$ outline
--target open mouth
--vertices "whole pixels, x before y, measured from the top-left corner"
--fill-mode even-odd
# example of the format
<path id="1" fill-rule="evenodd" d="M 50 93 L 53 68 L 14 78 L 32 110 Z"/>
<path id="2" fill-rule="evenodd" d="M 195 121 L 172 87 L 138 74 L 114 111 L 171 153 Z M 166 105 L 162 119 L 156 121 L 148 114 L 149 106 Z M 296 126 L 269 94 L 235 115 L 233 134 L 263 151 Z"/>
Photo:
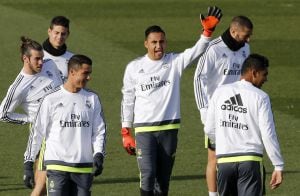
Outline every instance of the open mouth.
<path id="1" fill-rule="evenodd" d="M 161 55 L 162 55 L 163 51 L 159 50 L 160 51 L 155 51 L 156 54 Z"/>

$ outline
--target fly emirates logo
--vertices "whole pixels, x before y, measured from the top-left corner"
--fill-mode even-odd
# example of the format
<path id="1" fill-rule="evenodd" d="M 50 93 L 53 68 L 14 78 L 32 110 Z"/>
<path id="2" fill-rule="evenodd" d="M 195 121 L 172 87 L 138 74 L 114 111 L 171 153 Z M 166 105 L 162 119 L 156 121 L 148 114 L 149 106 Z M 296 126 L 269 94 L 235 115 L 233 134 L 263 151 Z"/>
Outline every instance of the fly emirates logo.
<path id="1" fill-rule="evenodd" d="M 172 83 L 168 80 L 161 80 L 160 76 L 152 76 L 151 78 L 150 76 L 150 81 L 144 84 L 139 85 L 141 86 L 141 90 L 144 91 L 148 91 L 148 90 L 160 88 L 166 86 L 168 86 Z"/>
<path id="2" fill-rule="evenodd" d="M 60 120 L 60 126 L 63 127 L 88 127 L 90 126 L 90 122 L 88 121 L 83 121 L 80 115 L 76 114 L 71 114 L 70 116 L 70 120 L 68 121 Z"/>
<path id="3" fill-rule="evenodd" d="M 247 108 L 245 107 L 243 107 L 243 103 L 240 94 L 236 94 L 236 95 L 225 101 L 224 104 L 221 105 L 221 110 L 226 110 L 235 112 L 240 113 L 246 114 L 247 112 Z M 240 122 L 240 121 L 237 115 L 229 114 L 227 120 L 220 120 L 220 126 L 223 127 L 227 127 L 242 130 L 248 130 L 248 124 L 247 124 Z"/>
<path id="4" fill-rule="evenodd" d="M 241 65 L 236 63 L 233 63 L 232 68 L 230 69 L 224 69 L 223 72 L 224 75 L 241 75 Z"/>

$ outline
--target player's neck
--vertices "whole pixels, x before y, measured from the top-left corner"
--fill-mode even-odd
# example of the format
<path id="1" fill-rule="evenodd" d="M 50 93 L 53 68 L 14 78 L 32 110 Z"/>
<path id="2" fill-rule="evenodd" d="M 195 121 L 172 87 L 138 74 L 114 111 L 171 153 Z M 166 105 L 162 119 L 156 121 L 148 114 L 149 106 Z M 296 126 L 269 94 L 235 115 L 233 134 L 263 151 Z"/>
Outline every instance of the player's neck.
<path id="1" fill-rule="evenodd" d="M 34 75 L 38 73 L 39 72 L 37 72 L 33 70 L 28 66 L 24 65 L 23 68 L 23 72 L 28 75 Z"/>
<path id="2" fill-rule="evenodd" d="M 63 87 L 68 91 L 72 93 L 76 93 L 80 91 L 82 89 L 80 88 L 79 88 L 74 85 L 69 81 L 68 80 L 64 83 Z"/>

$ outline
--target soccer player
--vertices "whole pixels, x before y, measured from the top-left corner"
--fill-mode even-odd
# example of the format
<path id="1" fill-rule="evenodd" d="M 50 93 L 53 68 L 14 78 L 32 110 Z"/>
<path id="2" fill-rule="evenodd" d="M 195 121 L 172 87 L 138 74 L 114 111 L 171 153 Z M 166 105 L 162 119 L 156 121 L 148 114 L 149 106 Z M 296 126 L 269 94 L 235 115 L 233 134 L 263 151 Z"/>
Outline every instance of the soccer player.
<path id="1" fill-rule="evenodd" d="M 61 76 L 64 82 L 65 82 L 68 75 L 67 64 L 68 61 L 73 55 L 74 54 L 68 51 L 67 52 L 67 48 L 66 41 L 69 36 L 70 32 L 69 27 L 69 23 L 70 23 L 69 19 L 64 16 L 55 16 L 51 21 L 50 26 L 48 30 L 48 38 L 43 42 L 44 54 L 44 60 L 46 61 L 49 59 L 53 60 L 56 63 L 57 67 L 60 71 Z"/>
<path id="2" fill-rule="evenodd" d="M 23 63 L 23 67 L 18 75 L 15 80 L 9 88 L 7 93 L 4 99 L 1 104 L 0 109 L 0 120 L 6 122 L 17 124 L 22 124 L 31 123 L 38 109 L 39 103 L 42 97 L 53 90 L 57 86 L 61 85 L 62 82 L 59 76 L 59 72 L 53 62 L 48 62 L 47 64 L 43 64 L 43 49 L 41 45 L 37 42 L 23 36 L 21 38 L 20 54 L 21 52 L 21 59 Z M 24 112 L 25 113 L 16 113 L 15 110 L 18 106 L 21 106 Z"/>
<path id="3" fill-rule="evenodd" d="M 106 125 L 104 119 L 102 106 L 99 98 L 97 94 L 85 88 L 87 83 L 91 78 L 92 68 L 92 61 L 89 57 L 82 55 L 73 55 L 68 63 L 68 78 L 66 82 L 52 93 L 44 97 L 42 102 L 32 129 L 33 138 L 29 141 L 27 150 L 28 154 L 25 155 L 25 171 L 33 172 L 33 163 L 40 149 L 44 137 L 46 142 L 46 147 L 44 155 L 44 161 L 47 171 L 47 192 L 48 196 L 73 195 L 87 196 L 91 194 L 90 190 L 92 184 L 93 176 L 97 176 L 102 173 L 105 150 L 106 134 Z"/>
<path id="4" fill-rule="evenodd" d="M 1 121 L 17 124 L 21 124 L 32 123 L 33 120 L 37 112 L 41 99 L 47 94 L 51 92 L 58 86 L 62 84 L 61 76 L 60 78 L 59 71 L 53 61 L 47 61 L 47 63 L 43 63 L 43 49 L 41 45 L 37 42 L 28 38 L 21 37 L 21 44 L 20 49 L 21 55 L 21 59 L 23 63 L 23 67 L 13 83 L 9 88 L 7 93 L 4 99 L 1 104 L 0 109 L 0 117 Z M 33 181 L 28 181 L 28 176 L 25 175 L 24 181 L 26 186 L 32 188 L 33 184 Z M 19 113 L 15 112 L 16 108 L 20 106 L 23 109 L 24 113 Z"/>
<path id="5" fill-rule="evenodd" d="M 222 196 L 228 195 L 249 196 L 259 196 L 263 194 L 263 184 L 262 159 L 264 147 L 274 167 L 270 183 L 271 189 L 275 189 L 282 183 L 283 175 L 282 171 L 284 164 L 280 151 L 280 149 L 276 134 L 272 111 L 269 97 L 265 92 L 260 89 L 267 80 L 269 62 L 266 57 L 256 54 L 251 54 L 244 62 L 241 71 L 241 80 L 230 84 L 224 85 L 216 89 L 209 103 L 207 114 L 207 120 L 204 128 L 205 132 L 212 141 L 216 143 L 218 193 Z"/>
<path id="6" fill-rule="evenodd" d="M 202 15 L 200 15 L 202 25 L 204 30 L 200 38 L 192 48 L 187 49 L 183 52 L 178 54 L 172 53 L 165 53 L 167 45 L 165 32 L 158 26 L 151 26 L 146 29 L 144 45 L 147 50 L 147 54 L 130 62 L 127 66 L 125 71 L 122 90 L 123 96 L 121 107 L 122 127 L 121 132 L 123 139 L 123 146 L 129 154 L 137 154 L 137 160 L 140 173 L 140 193 L 142 196 L 151 195 L 168 195 L 169 186 L 169 182 L 174 162 L 177 145 L 177 135 L 180 124 L 180 78 L 184 69 L 195 59 L 203 53 L 208 45 L 211 36 L 222 15 L 221 10 L 216 7 L 210 7 L 206 18 Z M 136 150 L 135 149 L 135 142 L 130 132 L 133 126 L 135 130 Z"/>
<path id="7" fill-rule="evenodd" d="M 237 16 L 232 19 L 229 27 L 222 35 L 211 41 L 206 51 L 199 59 L 194 78 L 194 90 L 196 102 L 200 113 L 202 124 L 205 125 L 206 121 L 206 113 L 208 105 L 208 102 L 217 87 L 221 85 L 238 81 L 240 77 L 241 67 L 244 60 L 250 54 L 249 43 L 251 34 L 252 36 L 253 25 L 250 19 L 244 16 Z M 208 159 L 206 171 L 206 178 L 209 194 L 209 196 L 217 196 L 216 173 L 216 168 L 215 145 L 205 136 L 205 146 L 208 150 Z"/>

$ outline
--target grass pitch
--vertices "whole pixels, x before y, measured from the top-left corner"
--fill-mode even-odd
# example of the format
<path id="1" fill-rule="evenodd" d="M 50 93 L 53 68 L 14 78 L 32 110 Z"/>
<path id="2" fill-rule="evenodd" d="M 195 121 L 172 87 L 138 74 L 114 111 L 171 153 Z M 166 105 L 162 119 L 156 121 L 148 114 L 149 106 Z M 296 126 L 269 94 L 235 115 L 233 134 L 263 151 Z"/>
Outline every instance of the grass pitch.
<path id="1" fill-rule="evenodd" d="M 120 109 L 122 78 L 126 64 L 131 60 L 145 53 L 143 45 L 144 30 L 147 26 L 155 24 L 161 25 L 167 34 L 168 44 L 168 51 L 180 52 L 193 45 L 198 38 L 201 27 L 199 21 L 199 12 L 206 13 L 207 6 L 216 5 L 222 8 L 224 15 L 220 24 L 217 28 L 214 37 L 220 35 L 228 26 L 230 19 L 236 15 L 245 15 L 252 19 L 254 26 L 254 32 L 250 43 L 252 52 L 260 53 L 270 58 L 269 81 L 262 87 L 271 97 L 278 135 L 286 165 L 283 185 L 278 189 L 272 192 L 267 186 L 267 195 L 299 195 L 300 191 L 299 183 L 300 179 L 299 153 L 300 127 L 300 100 L 299 83 L 300 70 L 299 59 L 300 41 L 299 12 L 300 2 L 295 0 L 282 1 L 278 0 L 268 0 L 264 1 L 254 0 L 235 1 L 171 0 L 138 1 L 134 0 L 71 0 L 50 0 L 46 1 L 30 0 L 2 0 L 0 4 L 0 57 L 1 61 L 0 84 L 0 100 L 4 97 L 9 86 L 13 81 L 20 70 L 22 65 L 19 56 L 19 37 L 24 35 L 41 42 L 46 38 L 48 26 L 51 18 L 56 15 L 64 15 L 71 19 L 70 28 L 71 32 L 68 42 L 68 47 L 72 52 L 86 54 L 93 59 L 93 70 L 92 79 L 89 86 L 100 94 L 105 111 L 108 128 L 107 151 L 103 174 L 94 181 L 92 195 L 125 196 L 139 195 L 139 181 L 137 165 L 134 157 L 129 157 L 122 148 L 120 132 Z M 203 146 L 203 129 L 194 99 L 193 90 L 193 77 L 195 64 L 185 71 L 182 79 L 181 88 L 182 127 L 179 134 L 179 141 L 176 160 L 170 185 L 170 195 L 182 196 L 207 195 L 204 173 L 206 162 L 206 152 Z M 26 146 L 28 134 L 28 127 L 1 123 L 0 130 L 0 195 L 29 195 L 30 191 L 24 187 L 22 179 L 23 173 L 23 154 Z M 273 169 L 266 155 L 265 162 L 267 173 L 267 184 Z"/>

